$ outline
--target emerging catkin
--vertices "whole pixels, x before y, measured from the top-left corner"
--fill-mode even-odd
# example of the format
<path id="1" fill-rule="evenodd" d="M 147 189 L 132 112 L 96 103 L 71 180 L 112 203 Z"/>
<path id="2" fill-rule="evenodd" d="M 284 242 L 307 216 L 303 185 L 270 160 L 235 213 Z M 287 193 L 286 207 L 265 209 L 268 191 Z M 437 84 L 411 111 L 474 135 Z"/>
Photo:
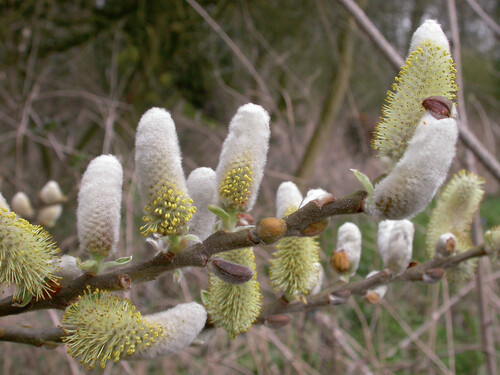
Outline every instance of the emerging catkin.
<path id="1" fill-rule="evenodd" d="M 230 123 L 228 135 L 223 144 L 218 166 L 216 170 L 216 182 L 219 204 L 224 209 L 239 212 L 249 212 L 254 205 L 263 175 L 267 156 L 270 133 L 268 113 L 260 106 L 251 103 L 240 107 Z"/>
<path id="2" fill-rule="evenodd" d="M 452 177 L 443 190 L 431 214 L 427 228 L 426 241 L 426 252 L 429 258 L 433 256 L 434 250 L 439 237 L 445 233 L 452 233 L 456 238 L 456 253 L 465 251 L 473 246 L 470 236 L 470 232 L 473 219 L 475 213 L 478 209 L 484 193 L 482 186 L 484 183 L 484 179 L 472 173 L 463 170 Z M 461 262 L 456 268 L 449 269 L 447 277 L 452 280 L 458 281 L 470 278 L 477 264 L 477 259 L 472 259 L 465 262 Z"/>
<path id="3" fill-rule="evenodd" d="M 427 20 L 417 29 L 413 35 L 408 57 L 387 96 L 386 103 L 382 108 L 382 117 L 376 128 L 372 142 L 372 147 L 377 150 L 382 162 L 388 171 L 402 158 L 417 128 L 419 121 L 426 112 L 421 105 L 424 99 L 431 96 L 443 96 L 451 100 L 455 99 L 455 93 L 458 89 L 455 82 L 455 70 L 453 61 L 450 55 L 448 41 L 439 24 L 432 20 Z"/>
<path id="4" fill-rule="evenodd" d="M 161 108 L 151 108 L 141 118 L 137 129 L 135 145 L 135 158 L 139 190 L 144 207 L 145 214 L 142 219 L 144 224 L 141 228 L 141 233 L 145 236 L 155 233 L 165 236 L 170 235 L 183 235 L 187 233 L 188 223 L 196 211 L 193 201 L 189 195 L 181 163 L 181 155 L 175 125 L 169 112 Z"/>

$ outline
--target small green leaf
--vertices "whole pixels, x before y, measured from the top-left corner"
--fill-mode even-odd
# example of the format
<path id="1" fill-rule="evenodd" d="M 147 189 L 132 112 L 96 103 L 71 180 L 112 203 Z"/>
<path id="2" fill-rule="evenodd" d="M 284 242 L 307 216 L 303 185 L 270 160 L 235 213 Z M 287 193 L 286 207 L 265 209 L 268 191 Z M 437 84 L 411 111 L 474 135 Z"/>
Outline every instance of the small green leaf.
<path id="1" fill-rule="evenodd" d="M 370 197 L 371 196 L 372 196 L 374 188 L 370 180 L 366 175 L 355 169 L 350 169 L 351 172 L 353 172 L 356 178 L 361 184 L 364 188 Z"/>

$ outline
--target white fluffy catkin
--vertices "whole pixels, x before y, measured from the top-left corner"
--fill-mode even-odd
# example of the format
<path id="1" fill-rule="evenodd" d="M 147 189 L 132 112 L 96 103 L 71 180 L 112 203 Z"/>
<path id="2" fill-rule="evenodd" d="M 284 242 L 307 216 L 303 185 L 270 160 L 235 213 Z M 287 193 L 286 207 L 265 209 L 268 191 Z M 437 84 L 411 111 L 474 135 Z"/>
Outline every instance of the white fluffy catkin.
<path id="1" fill-rule="evenodd" d="M 215 173 L 211 168 L 201 167 L 192 171 L 188 177 L 187 182 L 187 186 L 189 194 L 193 200 L 197 210 L 193 217 L 189 223 L 189 233 L 198 236 L 202 241 L 204 240 L 213 233 L 216 216 L 208 209 L 208 206 L 215 204 L 216 197 L 215 190 Z"/>
<path id="2" fill-rule="evenodd" d="M 302 195 L 296 184 L 290 181 L 285 181 L 287 182 L 282 182 L 278 188 L 276 196 L 276 215 L 278 218 L 282 218 L 288 214 L 296 210 L 300 205 L 303 199 Z"/>
<path id="3" fill-rule="evenodd" d="M 7 202 L 1 193 L 0 194 L 0 208 L 2 208 L 8 211 L 10 211 L 10 208 Z"/>
<path id="4" fill-rule="evenodd" d="M 324 190 L 320 188 L 315 188 L 317 189 L 311 189 L 307 192 L 305 197 L 301 203 L 300 208 L 305 206 L 307 204 L 312 201 L 317 200 L 321 201 L 322 199 L 327 197 L 331 195 L 331 194 Z"/>
<path id="5" fill-rule="evenodd" d="M 407 220 L 386 220 L 379 223 L 377 243 L 384 267 L 388 268 L 396 275 L 403 273 L 407 268 L 411 259 L 412 255 L 414 228 L 413 223 Z"/>
<path id="6" fill-rule="evenodd" d="M 58 281 L 63 287 L 69 285 L 71 281 L 82 275 L 83 271 L 77 266 L 77 260 L 75 257 L 68 255 L 64 255 L 56 259 L 53 263 L 56 267 L 55 275 L 62 278 Z"/>
<path id="7" fill-rule="evenodd" d="M 192 343 L 205 326 L 207 315 L 205 308 L 201 305 L 194 302 L 178 305 L 168 310 L 154 314 L 144 316 L 145 320 L 152 324 L 160 324 L 163 328 L 164 336 L 159 339 L 145 350 L 137 351 L 129 357 L 132 359 L 150 359 L 155 357 L 177 352 L 182 350 Z"/>
<path id="8" fill-rule="evenodd" d="M 157 186 L 166 182 L 177 185 L 176 188 L 186 193 L 187 189 L 181 162 L 181 153 L 177 135 L 175 125 L 169 112 L 162 108 L 154 107 L 145 112 L 141 118 L 137 129 L 135 145 L 136 149 L 135 154 L 135 158 L 139 188 L 143 204 L 149 204 L 151 199 L 153 199 L 155 194 L 153 190 Z"/>
<path id="9" fill-rule="evenodd" d="M 23 192 L 17 192 L 13 197 L 11 201 L 11 205 L 12 209 L 17 215 L 27 219 L 30 219 L 34 217 L 35 212 L 30 201 L 29 197 Z"/>
<path id="10" fill-rule="evenodd" d="M 416 50 L 423 43 L 427 41 L 433 42 L 436 46 L 440 47 L 446 51 L 450 52 L 449 42 L 440 25 L 437 21 L 433 20 L 426 20 L 414 33 L 412 37 L 409 50 L 409 54 Z"/>
<path id="11" fill-rule="evenodd" d="M 106 256 L 116 250 L 116 246 L 119 238 L 123 172 L 121 165 L 117 158 L 111 155 L 101 155 L 90 162 L 82 178 L 78 196 L 77 219 L 77 226 L 80 249 L 89 253 L 99 254 Z"/>
<path id="12" fill-rule="evenodd" d="M 396 220 L 411 218 L 426 208 L 445 179 L 449 168 L 455 155 L 458 132 L 456 121 L 452 118 L 436 119 L 428 111 L 421 120 L 412 139 L 409 143 L 407 150 L 389 175 L 376 185 L 374 191 L 372 199 L 367 203 L 365 210 L 369 214 L 381 219 L 389 219 Z"/>
<path id="13" fill-rule="evenodd" d="M 60 204 L 55 204 L 53 205 L 47 206 L 40 209 L 37 215 L 37 222 L 41 225 L 45 227 L 53 227 L 61 215 L 64 207 Z"/>
<path id="14" fill-rule="evenodd" d="M 58 183 L 56 181 L 50 180 L 41 189 L 39 194 L 40 198 L 45 205 L 52 205 L 66 201 L 66 197 L 63 194 Z"/>
<path id="15" fill-rule="evenodd" d="M 216 170 L 216 184 L 218 191 L 219 202 L 223 208 L 235 210 L 241 212 L 247 212 L 251 210 L 256 200 L 258 191 L 263 175 L 266 162 L 270 136 L 269 115 L 261 106 L 250 103 L 240 107 L 229 125 L 229 133 L 223 144 L 218 166 Z"/>
<path id="16" fill-rule="evenodd" d="M 341 250 L 345 251 L 348 257 L 350 265 L 350 269 L 347 273 L 346 277 L 352 277 L 356 272 L 359 266 L 360 259 L 361 255 L 362 243 L 362 236 L 360 231 L 358 227 L 354 224 L 350 222 L 346 222 L 341 226 L 339 227 L 338 232 L 336 248 L 335 252 L 341 251 Z"/>

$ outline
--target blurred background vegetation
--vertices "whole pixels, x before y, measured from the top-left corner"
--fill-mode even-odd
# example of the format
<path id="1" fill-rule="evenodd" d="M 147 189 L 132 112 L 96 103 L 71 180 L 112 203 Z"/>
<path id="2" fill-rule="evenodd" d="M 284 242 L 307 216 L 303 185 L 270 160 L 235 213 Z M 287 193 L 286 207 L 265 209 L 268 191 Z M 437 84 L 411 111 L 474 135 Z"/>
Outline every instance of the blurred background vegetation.
<path id="1" fill-rule="evenodd" d="M 150 257 L 138 230 L 141 212 L 136 193 L 133 150 L 135 129 L 142 112 L 155 105 L 171 110 L 178 131 L 186 174 L 200 165 L 215 168 L 228 123 L 238 106 L 251 101 L 266 107 L 272 118 L 272 135 L 268 165 L 254 217 L 274 214 L 274 192 L 281 181 L 294 179 L 305 189 L 319 186 L 340 197 L 359 187 L 348 168 L 356 168 L 375 178 L 382 170 L 369 145 L 384 98 L 396 74 L 384 57 L 356 26 L 344 8 L 334 1 L 276 0 L 235 1 L 129 0 L 64 1 L 48 0 L 1 0 L 0 11 L 0 190 L 9 201 L 16 191 L 24 191 L 39 206 L 38 192 L 48 179 L 58 180 L 69 200 L 56 227 L 50 229 L 64 253 L 76 254 L 75 211 L 79 180 L 89 161 L 102 153 L 116 154 L 124 166 L 123 228 L 119 256 Z M 475 285 L 473 281 L 460 285 L 393 285 L 382 305 L 374 307 L 354 297 L 347 305 L 296 315 L 290 325 L 276 332 L 260 326 L 232 341 L 220 330 L 205 336 L 206 345 L 190 348 L 180 354 L 156 360 L 109 365 L 104 374 L 216 373 L 267 374 L 442 374 L 445 368 L 458 374 L 486 374 Z M 457 0 L 464 79 L 463 91 L 471 129 L 493 155 L 500 154 L 500 37 L 470 8 L 470 0 Z M 360 1 L 360 5 L 382 33 L 404 57 L 412 32 L 427 18 L 435 18 L 449 32 L 448 1 Z M 85 373 L 61 348 L 51 351 L 1 342 L 0 374 Z M 205 269 L 188 272 L 178 285 L 169 274 L 149 284 L 136 286 L 128 295 L 143 312 L 153 312 L 186 300 L 199 300 L 199 290 L 207 287 Z M 332 275 L 325 262 L 335 247 L 337 226 L 350 219 L 362 227 L 364 245 L 360 276 L 380 267 L 376 246 L 376 222 L 364 217 L 338 217 L 321 239 L 327 277 Z M 499 183 L 478 164 L 478 172 L 487 179 L 487 195 L 481 213 L 484 225 L 500 224 Z M 1 319 L 1 324 L 20 324 L 38 327 L 56 324 L 61 312 L 45 311 Z M 490 328 L 499 338 L 498 267 L 488 268 L 488 307 L 493 315 Z M 265 301 L 274 297 L 266 276 L 271 247 L 255 249 Z M 414 258 L 424 262 L 423 241 L 429 210 L 414 219 L 417 229 Z M 500 20 L 500 4 L 494 0 L 480 0 L 480 6 L 495 20 Z M 465 150 L 461 143 L 452 173 L 465 167 Z"/>

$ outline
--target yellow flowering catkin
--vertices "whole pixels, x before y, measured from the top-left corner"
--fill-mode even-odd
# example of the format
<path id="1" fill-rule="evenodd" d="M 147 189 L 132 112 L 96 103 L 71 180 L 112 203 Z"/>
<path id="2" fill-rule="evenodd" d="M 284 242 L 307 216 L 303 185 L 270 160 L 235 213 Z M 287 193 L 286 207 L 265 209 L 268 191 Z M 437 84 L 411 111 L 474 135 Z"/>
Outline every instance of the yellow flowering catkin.
<path id="1" fill-rule="evenodd" d="M 457 240 L 456 249 L 457 252 L 462 252 L 467 250 L 473 246 L 470 236 L 471 225 L 475 213 L 479 207 L 484 194 L 482 187 L 484 179 L 472 173 L 462 170 L 454 176 L 445 187 L 441 195 L 437 201 L 436 207 L 432 211 L 429 223 L 427 227 L 426 242 L 426 252 L 429 258 L 434 255 L 435 246 L 439 236 L 445 233 L 451 233 L 455 235 Z M 470 278 L 474 270 L 477 263 L 477 259 L 471 259 L 448 271 L 448 278 L 455 280 L 461 280 Z"/>
<path id="2" fill-rule="evenodd" d="M 213 274 L 209 274 L 209 289 L 206 298 L 206 307 L 210 320 L 215 326 L 224 328 L 230 337 L 234 337 L 239 334 L 248 330 L 256 320 L 260 314 L 261 304 L 261 296 L 259 288 L 259 284 L 256 278 L 256 267 L 255 260 L 252 248 L 246 248 L 225 252 L 217 255 L 226 260 L 248 267 L 254 271 L 254 277 L 249 281 L 243 284 L 235 285 L 230 284 L 223 281 Z"/>
<path id="3" fill-rule="evenodd" d="M 280 240 L 276 246 L 277 251 L 273 253 L 274 259 L 270 259 L 270 282 L 274 289 L 289 295 L 297 294 L 302 295 L 308 294 L 314 286 L 311 280 L 314 280 L 313 276 L 318 272 L 319 256 L 319 246 L 316 237 L 288 237 Z"/>
<path id="4" fill-rule="evenodd" d="M 144 207 L 144 215 L 142 219 L 144 224 L 141 228 L 141 233 L 145 236 L 156 233 L 164 236 L 171 235 L 185 235 L 188 230 L 188 223 L 196 211 L 193 201 L 189 196 L 182 167 L 179 143 L 174 123 L 170 114 L 162 108 L 151 108 L 142 116 L 137 129 L 135 147 L 135 158 L 138 178 L 139 190 Z"/>
<path id="5" fill-rule="evenodd" d="M 403 156 L 420 120 L 425 113 L 422 103 L 424 99 L 430 96 L 443 96 L 451 100 L 455 99 L 458 88 L 455 82 L 455 70 L 453 61 L 449 52 L 446 38 L 438 24 L 433 21 L 426 21 L 415 33 L 414 38 L 428 27 L 428 23 L 434 22 L 429 26 L 436 29 L 425 38 L 417 44 L 410 52 L 405 64 L 401 69 L 392 86 L 392 91 L 388 91 L 386 101 L 382 108 L 382 116 L 375 130 L 372 141 L 372 147 L 379 152 L 379 156 L 389 169 Z M 442 34 L 433 38 L 431 34 Z"/>
<path id="6" fill-rule="evenodd" d="M 131 355 L 138 351 L 145 350 L 165 335 L 161 324 L 152 324 L 145 320 L 128 299 L 122 299 L 105 291 L 101 291 L 97 289 L 92 293 L 89 289 L 84 295 L 79 297 L 78 301 L 68 307 L 62 319 L 62 329 L 69 335 L 63 338 L 68 347 L 68 354 L 73 357 L 80 357 L 80 362 L 87 368 L 93 368 L 98 362 L 103 369 L 111 358 L 116 362 L 121 359 L 122 355 Z"/>
<path id="7" fill-rule="evenodd" d="M 36 300 L 47 298 L 54 290 L 54 286 L 58 285 L 58 278 L 54 274 L 57 268 L 52 262 L 56 259 L 55 255 L 59 250 L 51 236 L 40 226 L 31 224 L 27 221 L 17 217 L 15 213 L 0 207 L 0 283 L 15 284 L 16 288 L 13 299 L 21 301 L 29 296 L 33 296 Z"/>

